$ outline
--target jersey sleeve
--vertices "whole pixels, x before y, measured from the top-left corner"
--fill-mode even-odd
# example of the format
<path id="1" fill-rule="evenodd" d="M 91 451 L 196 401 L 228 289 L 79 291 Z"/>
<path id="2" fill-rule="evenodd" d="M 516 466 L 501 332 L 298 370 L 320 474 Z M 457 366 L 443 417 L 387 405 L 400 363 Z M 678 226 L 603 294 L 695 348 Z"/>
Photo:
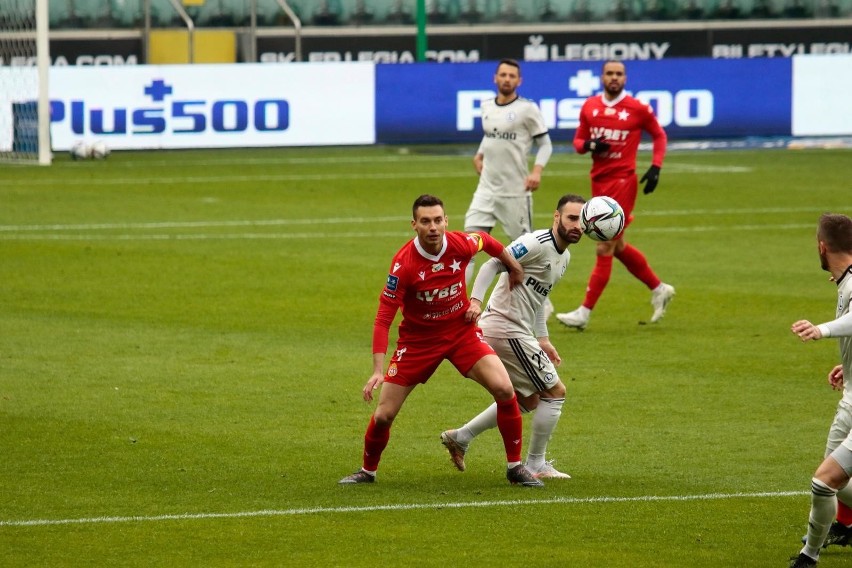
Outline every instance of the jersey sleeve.
<path id="1" fill-rule="evenodd" d="M 820 330 L 824 338 L 837 337 L 845 337 L 852 336 L 852 312 L 849 312 L 832 321 L 821 324 L 817 326 Z"/>
<path id="2" fill-rule="evenodd" d="M 503 251 L 505 247 L 502 243 L 488 233 L 483 232 L 479 232 L 480 237 L 484 240 L 479 250 L 484 250 L 489 255 L 493 257 L 498 257 Z"/>
<path id="3" fill-rule="evenodd" d="M 372 353 L 386 353 L 389 339 L 389 331 L 397 312 L 401 306 L 405 291 L 404 271 L 397 273 L 390 269 L 386 283 L 379 297 L 379 305 L 374 323 L 372 342 Z M 396 256 L 393 263 L 396 264 Z"/>
<path id="4" fill-rule="evenodd" d="M 573 144 L 574 148 L 577 153 L 582 154 L 586 153 L 587 151 L 584 147 L 585 142 L 590 139 L 590 130 L 588 121 L 586 117 L 586 111 L 589 104 L 589 99 L 582 106 L 579 117 L 579 123 L 574 135 Z"/>
<path id="5" fill-rule="evenodd" d="M 650 106 L 646 105 L 647 114 L 644 122 L 643 127 L 652 137 L 652 164 L 658 167 L 662 167 L 663 160 L 665 155 L 667 142 L 667 136 L 664 130 L 659 123 L 655 114 Z"/>
<path id="6" fill-rule="evenodd" d="M 538 106 L 534 103 L 530 102 L 531 110 L 527 122 L 528 126 L 527 127 L 530 134 L 531 138 L 536 138 L 548 133 L 548 129 L 546 125 L 542 114 Z"/>

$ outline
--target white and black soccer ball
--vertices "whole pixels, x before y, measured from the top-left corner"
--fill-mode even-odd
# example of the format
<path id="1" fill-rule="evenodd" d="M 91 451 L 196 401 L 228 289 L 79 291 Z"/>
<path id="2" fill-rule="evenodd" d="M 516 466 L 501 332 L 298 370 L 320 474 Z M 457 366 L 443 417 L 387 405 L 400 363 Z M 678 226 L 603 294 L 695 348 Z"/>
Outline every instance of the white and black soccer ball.
<path id="1" fill-rule="evenodd" d="M 85 160 L 91 157 L 91 148 L 84 141 L 79 141 L 74 143 L 70 150 L 70 155 L 73 160 Z"/>
<path id="2" fill-rule="evenodd" d="M 90 145 L 90 149 L 91 157 L 98 160 L 107 158 L 106 157 L 110 154 L 110 150 L 103 141 L 96 141 Z"/>
<path id="3" fill-rule="evenodd" d="M 584 233 L 594 240 L 599 241 L 609 241 L 619 236 L 625 227 L 625 215 L 623 209 L 617 201 L 609 197 L 603 196 L 592 197 L 581 209 L 581 223 Z"/>

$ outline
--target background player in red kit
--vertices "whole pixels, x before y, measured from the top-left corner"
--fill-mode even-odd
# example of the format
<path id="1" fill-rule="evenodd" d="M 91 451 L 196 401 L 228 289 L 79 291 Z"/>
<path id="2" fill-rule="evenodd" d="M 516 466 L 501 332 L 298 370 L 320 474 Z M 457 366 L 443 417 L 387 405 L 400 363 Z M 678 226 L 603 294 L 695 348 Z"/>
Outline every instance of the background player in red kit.
<path id="1" fill-rule="evenodd" d="M 493 349 L 485 342 L 473 316 L 467 314 L 469 303 L 465 280 L 465 269 L 473 257 L 481 250 L 499 259 L 508 267 L 512 287 L 522 282 L 524 269 L 502 244 L 485 232 L 466 233 L 446 230 L 447 220 L 442 201 L 432 195 L 422 195 L 414 201 L 412 226 L 417 236 L 400 249 L 393 258 L 386 284 L 381 294 L 373 332 L 373 372 L 363 389 L 363 400 L 372 401 L 374 390 L 384 383 L 365 435 L 363 465 L 360 470 L 340 480 L 342 484 L 370 483 L 374 481 L 381 455 L 388 443 L 391 425 L 407 397 L 418 384 L 426 382 L 445 358 L 463 374 L 485 387 L 497 402 L 497 422 L 507 455 L 507 480 L 527 486 L 543 486 L 521 463 L 522 418 L 508 373 Z M 400 307 L 403 315 L 396 350 L 385 373 L 384 366 L 390 327 Z"/>
<path id="2" fill-rule="evenodd" d="M 637 196 L 636 156 L 643 130 L 651 135 L 653 143 L 652 164 L 640 181 L 645 182 L 644 193 L 649 194 L 656 188 L 666 148 L 667 137 L 649 106 L 624 92 L 626 77 L 625 65 L 619 61 L 606 61 L 603 66 L 601 79 L 604 93 L 587 98 L 581 110 L 579 122 L 573 143 L 577 153 L 592 152 L 591 183 L 593 196 L 606 196 L 614 198 L 622 207 L 626 216 L 626 224 L 630 223 Z M 623 263 L 630 273 L 645 284 L 652 292 L 651 302 L 654 309 L 650 322 L 655 323 L 662 318 L 675 292 L 673 287 L 661 281 L 650 267 L 645 257 L 639 250 L 627 243 L 623 233 L 617 240 L 596 243 L 596 264 L 590 277 L 585 298 L 581 306 L 572 312 L 557 314 L 557 319 L 567 326 L 583 329 L 587 326 L 591 312 L 608 283 L 612 269 L 613 256 Z"/>

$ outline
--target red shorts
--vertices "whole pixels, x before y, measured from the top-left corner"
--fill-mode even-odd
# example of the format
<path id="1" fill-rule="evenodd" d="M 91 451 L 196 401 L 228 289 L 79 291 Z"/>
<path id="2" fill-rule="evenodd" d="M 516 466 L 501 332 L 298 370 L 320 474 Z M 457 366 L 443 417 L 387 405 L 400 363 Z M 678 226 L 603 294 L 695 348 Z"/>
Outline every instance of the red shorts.
<path id="1" fill-rule="evenodd" d="M 484 356 L 495 353 L 485 340 L 479 327 L 471 324 L 467 324 L 456 328 L 442 329 L 443 337 L 417 335 L 413 337 L 400 337 L 395 351 L 385 375 L 385 382 L 406 386 L 413 386 L 427 382 L 443 360 L 449 360 L 462 375 L 466 375 L 475 364 Z"/>
<path id="2" fill-rule="evenodd" d="M 607 196 L 616 200 L 621 206 L 625 214 L 625 229 L 633 219 L 632 211 L 634 209 L 638 191 L 638 183 L 637 176 L 634 174 L 628 177 L 608 178 L 604 180 L 592 181 L 592 196 Z"/>

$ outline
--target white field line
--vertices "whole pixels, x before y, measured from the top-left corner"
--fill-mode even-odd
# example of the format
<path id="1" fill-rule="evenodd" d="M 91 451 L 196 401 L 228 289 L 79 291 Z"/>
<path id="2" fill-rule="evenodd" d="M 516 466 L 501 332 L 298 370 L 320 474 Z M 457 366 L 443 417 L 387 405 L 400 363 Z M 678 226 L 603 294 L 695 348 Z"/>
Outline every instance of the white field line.
<path id="1" fill-rule="evenodd" d="M 311 226 L 319 226 L 327 224 L 368 224 L 386 222 L 407 222 L 411 217 L 401 216 L 385 216 L 383 217 L 358 217 L 336 218 L 244 220 L 216 221 L 165 221 L 122 223 L 49 224 L 27 225 L 0 225 L 0 233 L 27 232 L 75 231 L 127 230 L 212 228 L 294 226 L 304 225 Z M 803 207 L 789 208 L 778 207 L 772 208 L 704 209 L 664 210 L 642 211 L 641 216 L 668 217 L 703 217 L 723 215 L 754 215 L 759 216 L 775 214 L 821 213 L 826 211 L 826 207 Z M 551 219 L 552 214 L 539 213 L 534 217 Z M 675 228 L 673 230 L 702 230 L 701 227 Z M 648 228 L 644 231 L 654 231 L 659 229 Z M 716 230 L 711 225 L 707 230 Z M 660 231 L 668 230 L 660 227 Z M 758 225 L 770 227 L 772 225 Z"/>
<path id="2" fill-rule="evenodd" d="M 352 172 L 337 174 L 271 174 L 237 175 L 222 174 L 201 176 L 158 177 L 142 177 L 138 176 L 117 178 L 102 177 L 98 178 L 83 177 L 79 178 L 60 177 L 8 182 L 12 187 L 60 186 L 150 185 L 177 184 L 208 184 L 242 182 L 300 182 L 346 180 L 385 180 L 467 178 L 474 179 L 475 175 L 471 167 L 470 171 L 393 172 Z M 743 173 L 751 171 L 751 168 L 734 166 L 714 166 L 679 164 L 674 164 L 665 168 L 667 173 L 695 174 L 714 173 Z M 588 177 L 587 168 L 578 168 L 574 170 L 548 170 L 547 177 Z"/>
<path id="3" fill-rule="evenodd" d="M 693 495 L 618 497 L 598 497 L 582 498 L 560 497 L 545 499 L 523 499 L 494 501 L 411 504 L 396 504 L 355 507 L 323 507 L 252 511 L 228 513 L 191 513 L 148 516 L 123 516 L 62 519 L 44 519 L 0 521 L 0 527 L 22 527 L 85 524 L 171 521 L 263 517 L 273 517 L 324 514 L 329 515 L 350 513 L 394 511 L 483 508 L 554 505 L 574 505 L 620 503 L 679 502 L 796 497 L 808 495 L 810 491 L 778 491 L 780 492 L 728 493 L 716 493 Z"/>
<path id="4" fill-rule="evenodd" d="M 411 237 L 413 233 L 404 231 L 380 232 L 324 232 L 319 231 L 306 233 L 247 233 L 173 234 L 80 234 L 38 233 L 0 234 L 0 241 L 192 241 L 215 240 L 250 240 L 349 239 L 372 238 L 402 238 Z M 743 231 L 779 231 L 813 229 L 814 223 L 802 224 L 748 225 L 718 226 L 668 227 L 632 229 L 632 234 L 639 233 L 672 234 Z"/>

